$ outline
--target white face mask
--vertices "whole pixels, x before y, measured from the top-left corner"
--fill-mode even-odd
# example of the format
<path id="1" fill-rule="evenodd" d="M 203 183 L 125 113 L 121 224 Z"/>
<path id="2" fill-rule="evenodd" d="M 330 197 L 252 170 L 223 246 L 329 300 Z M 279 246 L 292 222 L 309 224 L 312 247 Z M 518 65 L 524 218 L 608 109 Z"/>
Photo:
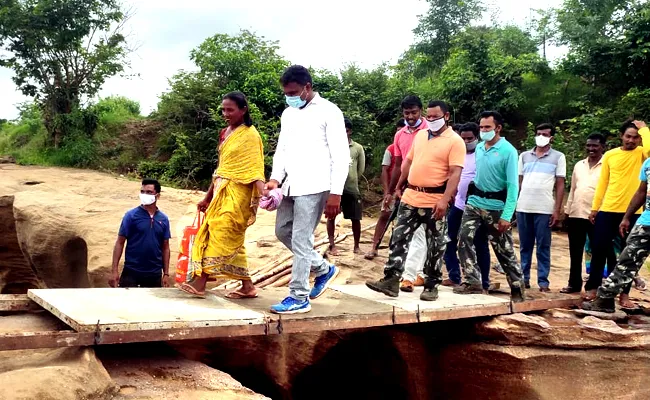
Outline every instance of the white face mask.
<path id="1" fill-rule="evenodd" d="M 446 122 L 444 118 L 445 117 L 430 121 L 427 120 L 428 125 L 428 129 L 434 132 L 438 132 L 445 124 Z"/>
<path id="2" fill-rule="evenodd" d="M 146 194 L 141 193 L 139 196 L 140 196 L 140 198 L 141 204 L 145 206 L 150 205 L 156 202 L 156 195 Z"/>
<path id="3" fill-rule="evenodd" d="M 547 146 L 550 142 L 551 137 L 541 136 L 543 135 L 539 135 L 535 137 L 536 146 L 539 147 L 543 147 Z"/>

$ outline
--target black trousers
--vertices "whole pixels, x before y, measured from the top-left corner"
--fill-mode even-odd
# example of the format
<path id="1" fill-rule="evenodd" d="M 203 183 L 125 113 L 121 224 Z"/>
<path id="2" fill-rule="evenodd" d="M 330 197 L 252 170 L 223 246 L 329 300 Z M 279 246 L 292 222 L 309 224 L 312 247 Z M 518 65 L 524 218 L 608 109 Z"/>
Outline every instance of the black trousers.
<path id="1" fill-rule="evenodd" d="M 625 213 L 616 213 L 599 211 L 596 217 L 594 227 L 594 238 L 591 243 L 592 255 L 590 273 L 589 279 L 585 285 L 585 290 L 595 290 L 602 284 L 603 274 L 608 253 L 613 250 L 613 241 L 615 237 L 620 236 L 619 227 Z M 630 221 L 632 229 L 639 216 L 634 214 Z M 631 284 L 624 289 L 623 293 L 628 294 L 631 288 Z M 622 239 L 623 244 L 627 239 L 627 233 Z M 611 271 L 616 264 L 612 264 Z"/>
<path id="2" fill-rule="evenodd" d="M 125 288 L 138 287 L 149 288 L 162 287 L 162 270 L 160 274 L 144 274 L 133 271 L 128 269 L 124 269 L 121 274 L 119 283 L 119 287 Z"/>
<path id="3" fill-rule="evenodd" d="M 568 226 L 568 234 L 570 257 L 570 273 L 568 286 L 579 291 L 582 287 L 582 282 L 583 258 L 587 236 L 593 247 L 594 239 L 594 225 L 588 219 L 578 218 L 570 218 L 567 220 Z M 609 273 L 613 270 L 616 264 L 616 257 L 613 246 L 610 246 L 606 258 Z"/>

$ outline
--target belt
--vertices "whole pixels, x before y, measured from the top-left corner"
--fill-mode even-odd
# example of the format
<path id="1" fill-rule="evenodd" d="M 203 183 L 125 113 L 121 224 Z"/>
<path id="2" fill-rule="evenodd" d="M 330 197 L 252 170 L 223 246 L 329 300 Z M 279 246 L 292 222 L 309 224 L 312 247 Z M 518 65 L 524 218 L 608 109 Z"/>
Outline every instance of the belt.
<path id="1" fill-rule="evenodd" d="M 499 200 L 505 203 L 507 196 L 507 188 L 500 191 L 494 192 L 487 192 L 477 188 L 474 182 L 470 182 L 466 199 L 473 195 L 486 199 Z"/>
<path id="2" fill-rule="evenodd" d="M 429 194 L 433 193 L 442 194 L 445 192 L 446 188 L 447 181 L 445 181 L 441 186 L 433 187 L 422 187 L 411 185 L 410 182 L 407 186 L 407 188 L 418 192 L 429 193 Z"/>

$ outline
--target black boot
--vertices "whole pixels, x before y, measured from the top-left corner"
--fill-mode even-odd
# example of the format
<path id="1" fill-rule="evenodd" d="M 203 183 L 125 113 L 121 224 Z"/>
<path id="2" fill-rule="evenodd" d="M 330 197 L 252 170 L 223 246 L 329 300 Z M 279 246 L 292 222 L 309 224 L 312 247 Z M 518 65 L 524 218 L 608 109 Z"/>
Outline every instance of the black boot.
<path id="1" fill-rule="evenodd" d="M 520 303 L 524 301 L 525 299 L 525 289 L 522 287 L 514 287 L 512 288 L 511 289 L 511 301 L 515 303 Z"/>
<path id="2" fill-rule="evenodd" d="M 474 285 L 464 282 L 458 286 L 453 288 L 453 293 L 460 294 L 483 294 L 483 288 L 481 284 L 476 284 Z"/>
<path id="3" fill-rule="evenodd" d="M 366 286 L 372 290 L 379 292 L 391 297 L 398 297 L 399 292 L 400 278 L 397 276 L 393 276 L 389 277 L 385 277 L 375 282 L 366 282 Z"/>
<path id="4" fill-rule="evenodd" d="M 434 301 L 438 299 L 438 291 L 437 287 L 432 287 L 434 288 L 425 288 L 421 294 L 420 296 L 420 300 L 425 301 Z"/>
<path id="5" fill-rule="evenodd" d="M 615 298 L 607 298 L 597 297 L 593 301 L 587 302 L 583 302 L 581 308 L 584 310 L 601 312 L 610 313 L 615 313 Z"/>

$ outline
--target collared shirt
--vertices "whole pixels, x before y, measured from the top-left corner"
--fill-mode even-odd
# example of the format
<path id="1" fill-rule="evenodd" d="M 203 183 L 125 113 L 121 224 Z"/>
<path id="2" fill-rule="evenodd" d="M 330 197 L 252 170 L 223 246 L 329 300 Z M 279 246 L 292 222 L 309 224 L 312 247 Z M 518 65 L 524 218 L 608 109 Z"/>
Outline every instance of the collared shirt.
<path id="1" fill-rule="evenodd" d="M 158 209 L 152 217 L 141 205 L 128 211 L 124 216 L 119 231 L 119 236 L 126 237 L 126 247 L 124 268 L 139 273 L 148 275 L 161 274 L 163 267 L 163 243 L 171 238 L 170 225 L 168 217 Z"/>
<path id="2" fill-rule="evenodd" d="M 476 174 L 476 162 L 475 158 L 476 156 L 475 151 L 471 153 L 466 153 L 464 163 L 464 167 L 462 171 L 461 176 L 458 187 L 458 191 L 455 200 L 455 207 L 461 210 L 464 210 L 466 203 L 466 198 L 469 184 L 474 178 Z"/>
<path id="3" fill-rule="evenodd" d="M 422 129 L 427 129 L 428 126 L 425 118 L 421 118 L 421 124 L 416 128 L 412 128 L 407 125 L 402 128 L 395 134 L 394 139 L 394 156 L 397 157 L 405 158 L 408 154 L 411 148 L 414 139 L 417 133 Z"/>
<path id="4" fill-rule="evenodd" d="M 350 156 L 350 163 L 348 175 L 344 187 L 344 192 L 359 195 L 360 193 L 358 185 L 359 176 L 362 176 L 365 170 L 365 152 L 363 148 L 360 144 L 350 140 L 349 146 Z"/>
<path id="5" fill-rule="evenodd" d="M 555 202 L 553 193 L 557 178 L 566 178 L 566 159 L 564 154 L 551 148 L 539 158 L 536 152 L 536 147 L 531 150 L 523 152 L 519 157 L 519 175 L 523 177 L 521 188 L 517 205 L 517 212 L 541 214 L 553 214 L 555 207 Z"/>
<path id="6" fill-rule="evenodd" d="M 646 194 L 645 208 L 641 215 L 637 220 L 636 225 L 650 226 L 650 188 L 647 189 Z M 648 183 L 648 177 L 650 174 L 650 159 L 648 159 L 642 165 L 639 177 L 640 181 Z"/>
<path id="7" fill-rule="evenodd" d="M 507 221 L 511 221 L 516 206 L 518 194 L 518 155 L 517 151 L 505 138 L 501 137 L 493 146 L 486 150 L 484 141 L 480 142 L 476 149 L 476 176 L 474 180 L 476 187 L 481 190 L 487 192 L 498 192 L 507 188 L 507 198 L 505 203 L 500 200 L 482 198 L 475 195 L 470 196 L 467 203 L 479 209 L 497 211 L 502 210 L 501 218 Z"/>
<path id="8" fill-rule="evenodd" d="M 643 163 L 648 157 L 650 150 L 650 133 L 649 128 L 645 127 L 637 131 L 642 138 L 643 146 L 639 146 L 633 150 L 624 150 L 619 147 L 606 152 L 603 157 L 601 173 L 592 204 L 592 210 L 617 213 L 625 213 L 630 202 L 639 185 L 638 177 Z M 641 213 L 642 209 L 638 209 L 636 213 Z"/>
<path id="9" fill-rule="evenodd" d="M 582 160 L 575 164 L 572 174 L 571 181 L 571 187 L 564 212 L 571 218 L 575 218 L 588 219 L 590 214 L 594 195 L 601 171 L 602 163 L 602 158 L 591 168 L 587 159 Z"/>
<path id="10" fill-rule="evenodd" d="M 411 162 L 408 179 L 409 184 L 420 187 L 438 187 L 443 185 L 449 178 L 451 167 L 456 166 L 463 168 L 466 150 L 463 139 L 449 127 L 444 132 L 429 139 L 428 130 L 421 130 L 416 136 L 407 157 Z M 420 192 L 407 188 L 402 197 L 403 202 L 414 207 L 425 208 L 433 208 L 442 197 L 443 193 L 430 193 Z"/>
<path id="11" fill-rule="evenodd" d="M 315 93 L 314 98 L 302 109 L 290 107 L 286 108 L 281 117 L 281 129 L 274 158 L 271 179 L 281 182 L 286 178 L 282 186 L 284 196 L 299 196 L 320 193 L 328 191 L 332 194 L 341 195 L 348 174 L 350 162 L 350 151 L 342 112 L 336 105 Z"/>

